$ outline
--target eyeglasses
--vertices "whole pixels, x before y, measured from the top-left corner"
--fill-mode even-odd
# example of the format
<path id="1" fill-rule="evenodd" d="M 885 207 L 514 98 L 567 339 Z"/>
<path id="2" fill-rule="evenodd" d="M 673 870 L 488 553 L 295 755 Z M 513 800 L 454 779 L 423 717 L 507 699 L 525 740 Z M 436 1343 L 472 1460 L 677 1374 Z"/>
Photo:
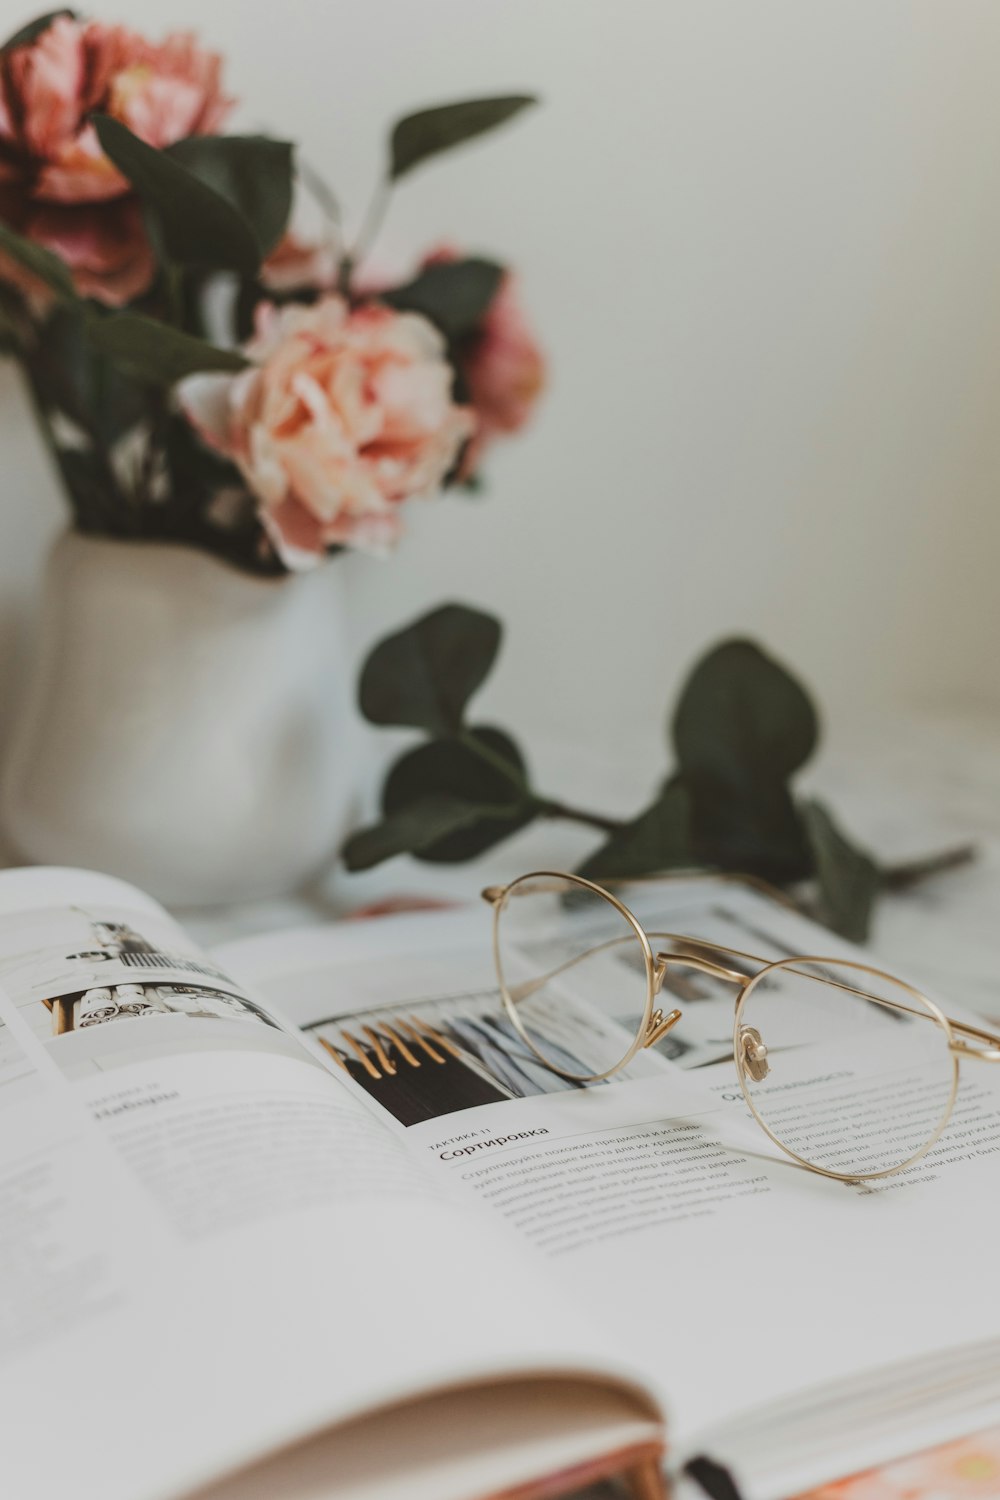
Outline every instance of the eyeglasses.
<path id="1" fill-rule="evenodd" d="M 724 986 L 734 997 L 732 1048 L 740 1089 L 755 1120 L 774 1144 L 796 1162 L 827 1177 L 848 1181 L 876 1179 L 899 1171 L 924 1157 L 941 1135 L 954 1108 L 962 1057 L 1000 1063 L 1000 1036 L 950 1017 L 913 986 L 865 963 L 807 955 L 770 960 L 684 935 L 645 930 L 627 906 L 601 885 L 560 871 L 538 871 L 481 892 L 494 911 L 493 946 L 501 997 L 511 1023 L 531 1051 L 550 1071 L 580 1084 L 607 1080 L 668 1034 L 683 1015 L 679 1006 L 666 1012 L 656 1002 L 665 989 L 693 1009 Z M 570 996 L 592 1003 L 574 1008 Z"/>

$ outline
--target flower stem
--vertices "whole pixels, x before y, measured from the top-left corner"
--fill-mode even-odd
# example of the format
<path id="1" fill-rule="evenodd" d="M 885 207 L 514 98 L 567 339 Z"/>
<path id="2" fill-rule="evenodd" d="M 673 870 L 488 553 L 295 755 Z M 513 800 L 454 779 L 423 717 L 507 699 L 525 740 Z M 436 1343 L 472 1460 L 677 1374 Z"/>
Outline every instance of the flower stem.
<path id="1" fill-rule="evenodd" d="M 499 753 L 493 750 L 474 734 L 468 731 L 462 731 L 458 737 L 460 743 L 501 774 L 521 791 L 534 798 L 526 778 L 518 768 L 507 760 Z"/>
<path id="2" fill-rule="evenodd" d="M 977 856 L 977 850 L 973 844 L 962 845 L 928 856 L 884 868 L 882 872 L 883 889 L 895 891 L 906 890 L 926 878 L 958 868 L 972 862 Z"/>
<path id="3" fill-rule="evenodd" d="M 610 834 L 616 832 L 626 825 L 624 821 L 610 818 L 602 814 L 589 812 L 559 801 L 535 794 L 522 772 L 471 732 L 465 731 L 459 735 L 460 742 L 524 793 L 538 816 L 574 821 Z"/>
<path id="4" fill-rule="evenodd" d="M 538 812 L 542 817 L 557 818 L 577 822 L 609 834 L 618 833 L 625 825 L 625 820 L 615 819 L 602 814 L 587 811 L 556 800 L 538 798 Z"/>
<path id="5" fill-rule="evenodd" d="M 392 184 L 388 176 L 383 176 L 377 186 L 357 237 L 346 260 L 352 269 L 369 253 L 381 227 L 388 207 Z"/>

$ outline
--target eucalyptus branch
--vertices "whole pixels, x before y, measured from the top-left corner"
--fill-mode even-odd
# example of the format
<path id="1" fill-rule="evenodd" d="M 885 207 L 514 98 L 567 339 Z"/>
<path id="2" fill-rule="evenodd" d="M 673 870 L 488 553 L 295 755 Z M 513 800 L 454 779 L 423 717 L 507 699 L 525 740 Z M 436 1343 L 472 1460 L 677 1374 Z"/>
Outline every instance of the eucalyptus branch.
<path id="1" fill-rule="evenodd" d="M 541 798 L 537 802 L 537 810 L 542 817 L 572 821 L 601 831 L 607 834 L 619 833 L 626 825 L 624 820 L 615 819 L 605 815 L 580 809 L 561 801 Z"/>
<path id="2" fill-rule="evenodd" d="M 477 736 L 468 731 L 462 731 L 457 738 L 460 743 L 502 776 L 520 791 L 528 795 L 534 801 L 538 800 L 532 791 L 524 774 L 501 755 L 494 751 Z"/>
<path id="3" fill-rule="evenodd" d="M 829 810 L 816 800 L 796 798 L 790 784 L 818 743 L 818 717 L 808 693 L 785 669 L 749 640 L 725 640 L 694 665 L 670 720 L 675 763 L 652 802 L 625 821 L 534 791 L 518 744 L 504 730 L 467 723 L 467 704 L 492 669 L 502 639 L 499 620 L 469 607 L 447 604 L 376 644 L 362 670 L 359 705 L 371 723 L 421 729 L 429 737 L 390 768 L 383 791 L 381 820 L 353 834 L 342 851 L 349 870 L 364 869 L 403 852 L 438 863 L 473 858 L 539 818 L 572 821 L 602 834 L 601 842 L 578 869 L 588 877 L 621 879 L 692 869 L 753 876 L 797 892 L 808 883 L 810 906 L 835 930 L 856 940 L 865 938 L 874 901 L 883 889 L 901 890 L 923 877 L 957 867 L 974 856 L 967 846 L 883 870 L 865 849 L 854 844 Z"/>
<path id="4" fill-rule="evenodd" d="M 976 847 L 971 844 L 963 844 L 936 854 L 884 867 L 881 872 L 883 888 L 889 891 L 904 891 L 924 880 L 938 874 L 947 873 L 972 863 L 977 857 Z"/>
<path id="5" fill-rule="evenodd" d="M 393 184 L 391 178 L 384 174 L 376 186 L 358 234 L 350 251 L 342 263 L 349 267 L 348 277 L 355 266 L 369 254 L 380 230 L 388 209 Z"/>

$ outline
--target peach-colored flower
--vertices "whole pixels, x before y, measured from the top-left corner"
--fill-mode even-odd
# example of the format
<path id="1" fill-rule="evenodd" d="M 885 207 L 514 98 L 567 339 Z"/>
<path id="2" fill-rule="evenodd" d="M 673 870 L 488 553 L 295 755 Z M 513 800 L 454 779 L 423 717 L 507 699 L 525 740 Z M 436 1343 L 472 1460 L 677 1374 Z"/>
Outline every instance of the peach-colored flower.
<path id="1" fill-rule="evenodd" d="M 0 69 L 0 182 L 4 187 L 5 216 L 16 230 L 51 246 L 55 238 L 76 276 L 79 289 L 114 305 L 147 286 L 153 270 L 152 253 L 140 249 L 141 224 L 136 214 L 127 219 L 128 244 L 116 245 L 123 221 L 112 214 L 102 226 L 95 206 L 130 196 L 130 186 L 102 151 L 89 115 L 96 110 L 114 116 L 149 144 L 161 148 L 189 135 L 214 132 L 232 104 L 220 91 L 221 58 L 198 48 L 190 34 L 175 34 L 156 44 L 123 27 L 57 16 L 39 36 L 4 55 Z M 43 212 L 46 204 L 63 209 L 57 232 Z"/>
<path id="2" fill-rule="evenodd" d="M 332 291 L 336 285 L 338 273 L 338 261 L 332 246 L 327 243 L 307 241 L 289 230 L 262 264 L 260 280 L 268 290 L 278 293 L 310 289 L 321 291 Z"/>
<path id="3" fill-rule="evenodd" d="M 204 438 L 236 463 L 259 502 L 262 523 L 284 563 L 293 570 L 313 566 L 331 546 L 342 544 L 381 552 L 399 536 L 401 502 L 436 493 L 475 426 L 471 412 L 454 404 L 451 396 L 452 374 L 440 335 L 424 317 L 370 304 L 353 310 L 336 294 L 311 306 L 259 307 L 256 335 L 245 351 L 254 364 L 239 374 L 193 376 L 180 387 L 183 407 Z"/>
<path id="4" fill-rule="evenodd" d="M 546 383 L 546 365 L 544 355 L 521 307 L 516 277 L 507 271 L 476 332 L 457 352 L 457 359 L 477 421 L 476 434 L 463 455 L 461 478 L 471 478 L 477 471 L 486 448 L 497 436 L 517 432 L 528 422 Z M 454 246 L 444 245 L 425 258 L 424 265 L 446 263 L 459 258 Z"/>

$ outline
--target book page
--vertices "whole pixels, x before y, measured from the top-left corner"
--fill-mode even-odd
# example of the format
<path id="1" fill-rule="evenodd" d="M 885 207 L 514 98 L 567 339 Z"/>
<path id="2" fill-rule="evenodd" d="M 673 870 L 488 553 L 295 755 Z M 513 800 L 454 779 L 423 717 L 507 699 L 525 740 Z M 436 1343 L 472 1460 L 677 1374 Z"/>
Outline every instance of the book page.
<path id="1" fill-rule="evenodd" d="M 989 1302 L 998 1230 L 994 1164 L 1000 1149 L 1000 1068 L 969 1061 L 950 1126 L 924 1159 L 897 1175 L 855 1185 L 806 1172 L 770 1142 L 746 1108 L 732 1059 L 733 990 L 708 976 L 679 970 L 668 977 L 667 1001 L 683 1009 L 682 1022 L 613 1081 L 580 1087 L 544 1068 L 513 1032 L 500 1003 L 484 910 L 392 918 L 236 945 L 228 956 L 325 1045 L 412 1151 L 509 1227 L 604 1329 L 608 1346 L 655 1379 L 665 1401 L 676 1453 L 707 1447 L 741 1462 L 751 1494 L 780 1494 L 844 1471 L 853 1455 L 868 1463 L 925 1441 L 930 1411 L 941 1414 L 941 1436 L 988 1421 L 1000 1402 L 1000 1317 Z M 630 893 L 633 908 L 649 924 L 775 959 L 810 951 L 848 958 L 854 950 L 763 897 L 733 884 L 694 882 Z M 887 1022 L 874 1028 L 862 1068 L 802 1044 L 781 1056 L 780 1087 L 784 1124 L 807 1134 L 877 1107 L 887 1132 L 915 1104 Z M 631 982 L 628 965 L 611 959 L 603 1006 L 567 972 L 546 1040 L 567 1058 L 566 1072 L 601 1055 L 607 1031 L 619 1024 L 618 980 Z M 783 1420 L 789 1456 L 779 1474 L 775 1441 Z M 854 1433 L 852 1456 L 844 1451 L 844 1431 Z"/>
<path id="2" fill-rule="evenodd" d="M 511 1256 L 482 1209 L 413 1158 L 319 1045 L 303 1040 L 268 1002 L 231 979 L 225 967 L 199 951 L 157 905 L 117 880 L 73 871 L 26 870 L 0 873 L 0 1389 L 4 1423 L 4 1477 L 17 1500 L 46 1500 L 65 1491 L 86 1500 L 153 1500 L 185 1491 L 329 1423 L 441 1385 L 536 1372 L 613 1371 L 571 1307 L 562 1312 L 545 1278 L 528 1265 L 509 1298 Z"/>

